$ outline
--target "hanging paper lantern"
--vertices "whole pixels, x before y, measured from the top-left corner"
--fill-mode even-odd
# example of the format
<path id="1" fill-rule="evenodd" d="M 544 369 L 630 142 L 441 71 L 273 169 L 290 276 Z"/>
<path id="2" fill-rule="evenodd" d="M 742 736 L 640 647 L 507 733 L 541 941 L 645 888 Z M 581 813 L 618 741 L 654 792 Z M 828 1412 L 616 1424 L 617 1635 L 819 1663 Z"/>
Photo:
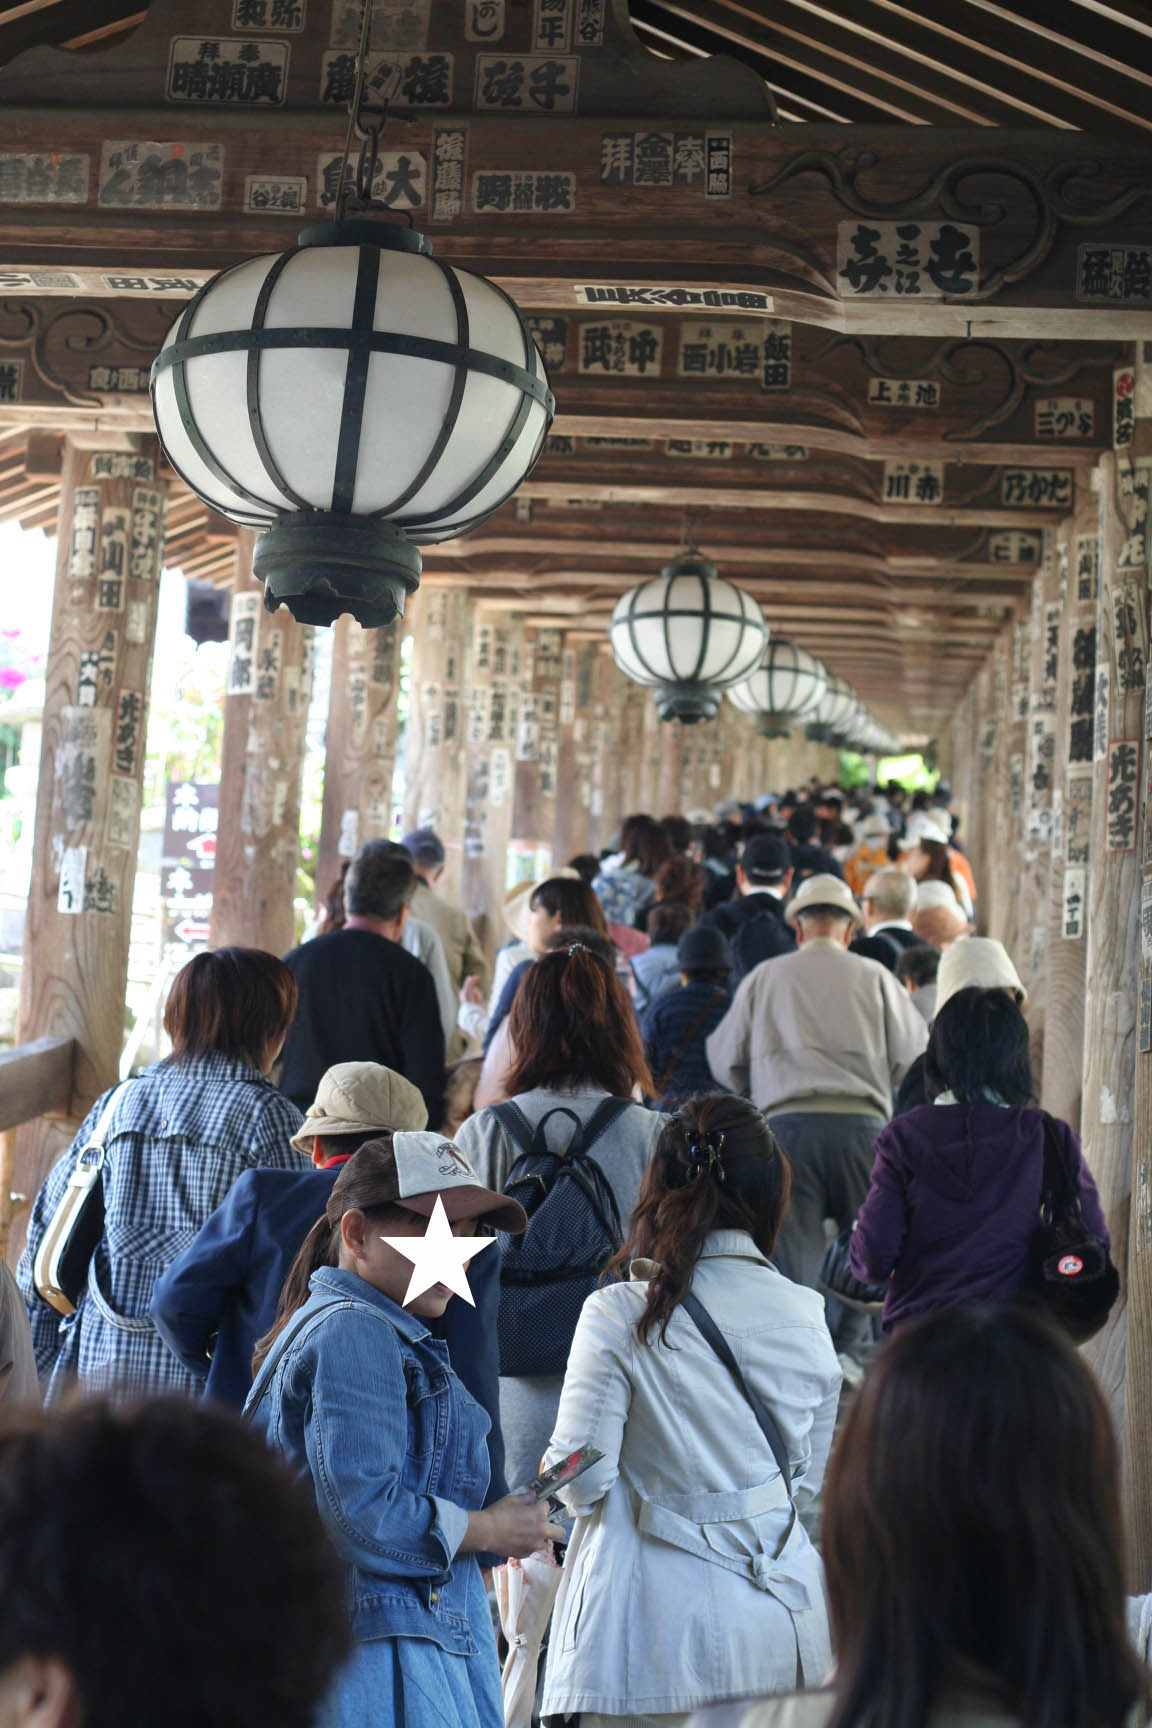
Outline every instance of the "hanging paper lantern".
<path id="1" fill-rule="evenodd" d="M 749 595 L 717 574 L 715 567 L 694 550 L 682 553 L 657 576 L 624 594 L 616 604 L 608 630 L 615 662 L 630 679 L 653 688 L 660 717 L 692 723 L 715 717 L 723 690 L 747 677 L 762 655 L 769 634 L 759 607 Z"/>
<path id="2" fill-rule="evenodd" d="M 253 561 L 270 610 L 282 602 L 303 622 L 330 624 L 344 611 L 369 627 L 384 624 L 403 611 L 405 596 L 419 585 L 419 545 L 463 534 L 503 504 L 532 468 L 551 424 L 554 402 L 536 346 L 514 302 L 487 279 L 435 260 L 423 235 L 380 221 L 322 223 L 303 232 L 297 249 L 248 260 L 213 277 L 180 314 L 152 368 L 152 395 L 158 434 L 172 466 L 207 504 L 236 523 L 264 530 Z"/>
<path id="3" fill-rule="evenodd" d="M 789 640 L 773 635 L 769 641 L 759 666 L 744 680 L 728 689 L 727 697 L 737 708 L 758 718 L 760 732 L 767 737 L 783 737 L 819 706 L 827 687 L 827 671 L 816 658 Z"/>

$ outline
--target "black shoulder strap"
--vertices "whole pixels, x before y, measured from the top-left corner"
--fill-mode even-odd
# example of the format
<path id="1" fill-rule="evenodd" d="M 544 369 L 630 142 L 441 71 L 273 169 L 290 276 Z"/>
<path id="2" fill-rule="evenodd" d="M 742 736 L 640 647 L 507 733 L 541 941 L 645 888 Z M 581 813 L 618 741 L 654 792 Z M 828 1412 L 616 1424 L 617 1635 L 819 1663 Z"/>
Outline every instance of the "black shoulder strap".
<path id="1" fill-rule="evenodd" d="M 586 1154 L 599 1138 L 600 1139 L 611 1125 L 625 1110 L 629 1109 L 634 1101 L 615 1097 L 608 1097 L 601 1102 L 586 1123 L 582 1124 L 581 1139 L 581 1151 Z"/>
<path id="2" fill-rule="evenodd" d="M 682 1299 L 682 1305 L 707 1342 L 730 1372 L 739 1390 L 751 1408 L 764 1436 L 768 1443 L 781 1474 L 790 1501 L 792 1496 L 791 1475 L 787 1451 L 780 1429 L 771 1411 L 748 1386 L 740 1368 L 722 1333 L 708 1312 L 692 1293 L 688 1292 Z"/>
<path id="3" fill-rule="evenodd" d="M 1047 1111 L 1041 1111 L 1044 1139 L 1044 1162 L 1041 1207 L 1042 1214 L 1046 1209 L 1054 1220 L 1066 1214 L 1076 1217 L 1080 1214 L 1079 1189 L 1062 1146 L 1056 1120 Z"/>
<path id="4" fill-rule="evenodd" d="M 492 1112 L 497 1118 L 509 1136 L 525 1154 L 531 1154 L 536 1147 L 536 1132 L 525 1115 L 513 1101 L 504 1101 L 491 1106 Z"/>

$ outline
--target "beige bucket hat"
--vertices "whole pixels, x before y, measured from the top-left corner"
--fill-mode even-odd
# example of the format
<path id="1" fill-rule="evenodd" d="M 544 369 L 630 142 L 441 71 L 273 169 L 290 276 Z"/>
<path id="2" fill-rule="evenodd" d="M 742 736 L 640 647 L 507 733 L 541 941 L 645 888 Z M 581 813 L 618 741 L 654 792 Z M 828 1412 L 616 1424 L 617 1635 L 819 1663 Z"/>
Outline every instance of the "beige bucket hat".
<path id="1" fill-rule="evenodd" d="M 380 1064 L 360 1061 L 338 1064 L 328 1069 L 320 1080 L 314 1100 L 299 1131 L 292 1137 L 291 1145 L 306 1156 L 312 1156 L 314 1138 L 384 1130 L 419 1132 L 426 1128 L 428 1117 L 425 1101 L 417 1088 L 400 1074 Z"/>
<path id="2" fill-rule="evenodd" d="M 863 922 L 862 912 L 846 883 L 838 877 L 826 873 L 811 876 L 803 881 L 784 912 L 788 924 L 794 927 L 798 918 L 804 913 L 827 907 L 846 914 L 856 925 Z"/>
<path id="3" fill-rule="evenodd" d="M 987 989 L 1001 988 L 1013 991 L 1021 1008 L 1027 1002 L 1027 993 L 1014 965 L 1003 944 L 994 939 L 976 936 L 967 936 L 953 942 L 943 951 L 938 972 L 936 1010 L 937 1014 L 948 999 L 962 989 L 972 987 Z"/>

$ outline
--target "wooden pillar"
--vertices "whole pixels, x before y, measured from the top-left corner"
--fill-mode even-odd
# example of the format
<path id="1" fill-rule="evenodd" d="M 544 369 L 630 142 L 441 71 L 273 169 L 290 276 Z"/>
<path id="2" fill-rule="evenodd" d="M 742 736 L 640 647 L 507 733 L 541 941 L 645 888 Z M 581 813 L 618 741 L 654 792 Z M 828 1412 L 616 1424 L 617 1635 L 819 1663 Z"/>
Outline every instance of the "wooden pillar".
<path id="1" fill-rule="evenodd" d="M 238 535 L 235 585 L 231 605 L 229 669 L 222 748 L 218 833 L 211 932 L 213 945 L 245 945 L 282 955 L 296 940 L 294 904 L 299 850 L 300 803 L 307 715 L 311 695 L 315 629 L 297 623 L 283 606 L 274 615 L 264 609 L 261 585 L 251 576 L 255 534 L 243 529 Z"/>
<path id="2" fill-rule="evenodd" d="M 558 752 L 557 728 L 560 698 L 562 637 L 559 629 L 531 626 L 525 633 L 521 662 L 521 697 L 515 739 L 510 864 L 519 880 L 543 879 L 552 869 L 556 816 Z"/>
<path id="3" fill-rule="evenodd" d="M 1149 475 L 1108 453 L 1100 463 L 1100 565 L 1096 644 L 1093 809 L 1086 967 L 1085 1060 L 1082 1131 L 1086 1154 L 1099 1186 L 1112 1237 L 1114 1256 L 1126 1285 L 1133 1150 L 1133 1116 L 1141 969 L 1139 767 L 1144 731 L 1144 666 L 1146 654 L 1146 522 L 1137 521 L 1142 502 L 1135 485 L 1146 488 Z M 1126 1288 L 1105 1331 L 1089 1347 L 1089 1353 L 1120 1422 L 1124 1403 Z"/>
<path id="4" fill-rule="evenodd" d="M 85 451 L 66 440 L 62 461 L 55 586 L 48 657 L 32 875 L 27 906 L 17 1042 L 49 1036 L 74 1038 L 77 1048 L 67 1125 L 75 1122 L 119 1075 L 148 710 L 167 490 L 156 477 L 156 443 L 149 439 L 136 451 Z M 41 1120 L 16 1131 L 13 1173 L 18 1189 L 33 1195 L 72 1129 Z M 1 1197 L 7 1223 L 8 1188 Z"/>
<path id="5" fill-rule="evenodd" d="M 467 799 L 467 757 L 462 747 L 464 726 L 462 692 L 471 622 L 471 608 L 467 589 L 458 585 L 432 586 L 425 584 L 410 601 L 407 630 L 413 642 L 404 753 L 405 770 L 404 829 L 432 826 L 445 844 L 446 862 L 442 890 L 448 899 L 455 899 L 462 886 L 462 840 Z"/>
<path id="6" fill-rule="evenodd" d="M 1047 1003 L 1041 1096 L 1043 1108 L 1080 1130 L 1083 1085 L 1088 887 L 1092 830 L 1094 692 L 1099 551 L 1097 498 L 1083 482 L 1077 488 L 1074 514 L 1061 523 L 1057 538 L 1058 595 L 1064 596 L 1060 611 L 1055 713 L 1053 827 L 1049 897 L 1049 937 L 1047 961 Z"/>
<path id="7" fill-rule="evenodd" d="M 650 727 L 649 710 L 655 711 L 651 691 L 627 679 L 606 655 L 604 677 L 606 688 L 604 763 L 605 796 L 600 845 L 613 843 L 625 815 L 645 809 L 648 803 L 647 748 Z"/>
<path id="8" fill-rule="evenodd" d="M 681 787 L 686 751 L 691 747 L 689 742 L 695 729 L 685 727 L 679 720 L 661 721 L 659 765 L 654 807 L 652 813 L 658 820 L 665 815 L 679 813 L 681 802 Z"/>
<path id="9" fill-rule="evenodd" d="M 984 882 L 981 887 L 985 933 L 1003 942 L 1012 953 L 1014 910 L 1012 903 L 1012 872 L 1010 820 L 1012 756 L 1018 754 L 1024 728 L 1015 713 L 1014 655 L 1018 639 L 1015 623 L 1006 627 L 993 649 L 986 698 L 987 727 L 984 740 L 982 769 L 984 858 Z"/>
<path id="10" fill-rule="evenodd" d="M 337 877 L 341 866 L 367 840 L 389 836 L 393 819 L 393 785 L 397 744 L 397 702 L 402 622 L 367 631 L 343 614 L 333 626 L 333 657 L 327 726 L 322 815 L 316 874 L 317 898 L 322 897 Z"/>
<path id="11" fill-rule="evenodd" d="M 589 721 L 594 703 L 593 692 L 597 653 L 593 642 L 564 640 L 557 708 L 557 758 L 555 807 L 552 850 L 554 865 L 565 865 L 570 858 L 590 849 L 590 780 Z"/>
<path id="12" fill-rule="evenodd" d="M 1020 842 L 1020 915 L 1018 927 L 1021 973 L 1029 992 L 1028 1016 L 1033 1072 L 1038 1082 L 1042 1073 L 1047 1014 L 1047 975 L 1052 845 L 1054 764 L 1056 751 L 1056 703 L 1059 661 L 1059 628 L 1063 607 L 1054 532 L 1046 531 L 1041 567 L 1033 581 L 1029 631 L 1029 705 L 1025 784 L 1025 813 Z"/>
<path id="13" fill-rule="evenodd" d="M 465 725 L 465 796 L 463 820 L 464 849 L 461 894 L 465 909 L 476 920 L 490 955 L 507 939 L 501 908 L 508 882 L 508 844 L 511 828 L 513 785 L 513 752 L 519 696 L 521 624 L 506 614 L 477 606 L 471 620 L 471 694 Z"/>

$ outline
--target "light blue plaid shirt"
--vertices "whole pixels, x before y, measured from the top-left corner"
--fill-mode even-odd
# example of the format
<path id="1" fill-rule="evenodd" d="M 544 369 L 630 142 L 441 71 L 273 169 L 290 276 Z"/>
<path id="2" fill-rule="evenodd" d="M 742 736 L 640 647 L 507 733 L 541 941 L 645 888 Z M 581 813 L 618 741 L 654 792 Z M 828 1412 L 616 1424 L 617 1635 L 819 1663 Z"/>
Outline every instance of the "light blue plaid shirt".
<path id="1" fill-rule="evenodd" d="M 35 1255 L 82 1151 L 93 1136 L 110 1091 L 97 1100 L 70 1147 L 49 1174 L 36 1199 L 17 1277 L 30 1317 L 38 1369 L 48 1403 L 77 1376 L 87 1392 L 114 1392 L 123 1398 L 178 1391 L 198 1395 L 203 1388 L 160 1338 L 147 1315 L 154 1285 L 164 1268 L 188 1245 L 243 1171 L 255 1167 L 300 1169 L 308 1162 L 288 1144 L 303 1120 L 297 1107 L 250 1064 L 217 1053 L 182 1061 L 165 1060 L 122 1084 L 104 1137 L 105 1232 L 94 1256 L 88 1286 L 74 1314 L 63 1318 L 36 1293 L 32 1273 Z"/>

